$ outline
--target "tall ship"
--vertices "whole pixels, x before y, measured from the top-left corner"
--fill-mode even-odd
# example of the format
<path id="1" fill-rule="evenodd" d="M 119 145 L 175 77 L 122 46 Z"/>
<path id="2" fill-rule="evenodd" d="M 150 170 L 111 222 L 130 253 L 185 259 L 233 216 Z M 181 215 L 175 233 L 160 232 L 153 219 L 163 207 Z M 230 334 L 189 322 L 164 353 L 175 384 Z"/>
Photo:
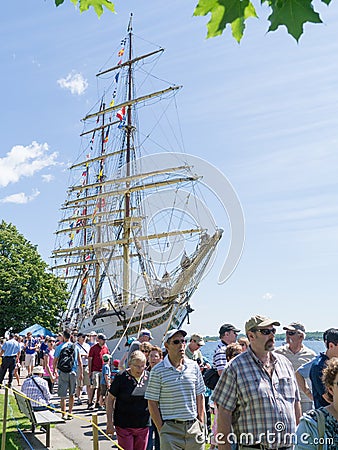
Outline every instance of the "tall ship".
<path id="1" fill-rule="evenodd" d="M 109 349 L 117 357 L 121 355 L 129 338 L 137 335 L 142 328 L 150 329 L 155 343 L 160 344 L 166 331 L 181 326 L 192 311 L 189 301 L 210 264 L 222 232 L 211 220 L 206 224 L 199 188 L 203 174 L 196 174 L 192 165 L 188 163 L 173 127 L 169 122 L 169 105 L 177 114 L 176 95 L 182 86 L 167 83 L 152 73 L 164 49 L 157 47 L 139 56 L 135 54 L 135 36 L 133 32 L 131 15 L 126 36 L 121 40 L 113 56 L 116 60 L 97 74 L 99 90 L 103 87 L 98 102 L 83 119 L 80 154 L 70 168 L 71 181 L 66 200 L 61 207 L 62 216 L 56 234 L 56 243 L 53 253 L 53 272 L 67 282 L 70 295 L 62 320 L 63 326 L 86 333 L 93 331 L 106 334 Z M 160 89 L 148 89 L 159 84 L 163 84 Z"/>

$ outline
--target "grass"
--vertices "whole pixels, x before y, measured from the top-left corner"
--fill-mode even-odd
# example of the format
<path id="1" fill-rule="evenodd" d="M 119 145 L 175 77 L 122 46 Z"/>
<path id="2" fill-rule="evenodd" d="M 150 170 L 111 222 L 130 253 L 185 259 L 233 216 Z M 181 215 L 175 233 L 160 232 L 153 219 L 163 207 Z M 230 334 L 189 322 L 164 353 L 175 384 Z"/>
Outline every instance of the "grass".
<path id="1" fill-rule="evenodd" d="M 9 397 L 9 403 L 7 413 L 6 440 L 6 450 L 22 450 L 22 441 L 18 432 L 16 427 L 18 427 L 22 430 L 26 430 L 31 428 L 29 420 L 24 416 L 21 413 L 18 409 L 16 402 L 13 396 L 11 394 Z M 4 411 L 4 394 L 0 394 L 0 421 L 1 425 L 0 434 L 2 440 L 3 413 Z"/>
<path id="2" fill-rule="evenodd" d="M 13 396 L 11 394 L 9 397 L 9 404 L 7 412 L 6 442 L 5 450 L 22 450 L 23 446 L 23 441 L 17 429 L 19 427 L 22 431 L 31 429 L 31 424 L 29 420 L 23 415 L 22 415 L 17 406 L 17 404 Z M 4 394 L 0 394 L 0 443 L 2 438 L 2 429 L 4 406 Z M 62 449 L 65 450 L 81 450 L 77 447 L 73 447 L 68 449 Z"/>

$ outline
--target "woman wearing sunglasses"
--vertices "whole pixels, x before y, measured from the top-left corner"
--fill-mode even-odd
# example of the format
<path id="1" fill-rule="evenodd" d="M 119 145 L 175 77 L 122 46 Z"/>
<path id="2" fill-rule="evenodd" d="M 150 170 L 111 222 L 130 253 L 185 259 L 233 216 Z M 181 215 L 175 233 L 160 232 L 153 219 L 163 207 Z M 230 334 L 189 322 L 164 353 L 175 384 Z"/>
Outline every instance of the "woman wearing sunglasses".
<path id="1" fill-rule="evenodd" d="M 149 374 L 146 370 L 146 359 L 145 354 L 136 349 L 129 357 L 128 362 L 129 368 L 123 372 L 116 375 L 110 386 L 109 393 L 107 400 L 107 434 L 112 434 L 116 431 L 119 446 L 126 450 L 146 450 L 150 423 L 150 418 L 147 401 L 144 396 L 148 381 Z"/>
<path id="2" fill-rule="evenodd" d="M 296 434 L 297 441 L 294 450 L 307 450 L 311 449 L 326 450 L 336 450 L 338 447 L 338 358 L 331 358 L 323 372 L 323 381 L 326 391 L 326 396 L 332 403 L 328 406 L 308 411 L 301 419 Z"/>

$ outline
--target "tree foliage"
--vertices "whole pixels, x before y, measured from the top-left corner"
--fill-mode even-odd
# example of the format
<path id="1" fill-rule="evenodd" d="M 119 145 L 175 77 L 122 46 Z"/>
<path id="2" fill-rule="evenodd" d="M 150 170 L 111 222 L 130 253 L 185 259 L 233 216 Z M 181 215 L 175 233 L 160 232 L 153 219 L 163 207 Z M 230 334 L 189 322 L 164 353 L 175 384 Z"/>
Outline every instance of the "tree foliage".
<path id="1" fill-rule="evenodd" d="M 194 16 L 203 16 L 210 15 L 210 19 L 207 25 L 207 37 L 214 37 L 222 34 L 228 25 L 231 28 L 233 37 L 240 42 L 244 34 L 246 22 L 249 18 L 258 18 L 254 3 L 249 0 L 199 0 L 194 12 Z M 281 26 L 285 26 L 289 34 L 298 41 L 303 33 L 303 28 L 305 23 L 322 23 L 319 13 L 315 9 L 314 4 L 314 0 L 260 0 L 260 7 L 266 7 L 271 11 L 268 20 L 270 23 L 268 31 L 275 31 Z M 78 5 L 80 12 L 86 11 L 92 6 L 100 17 L 104 7 L 113 12 L 115 12 L 114 4 L 108 0 L 71 0 L 72 4 Z M 54 0 L 57 7 L 62 4 L 65 0 Z M 329 6 L 331 0 L 319 0 Z"/>
<path id="2" fill-rule="evenodd" d="M 52 330 L 57 327 L 60 315 L 65 308 L 68 295 L 65 284 L 47 271 L 47 264 L 43 261 L 36 248 L 20 234 L 14 225 L 1 221 L 0 226 L 0 334 L 2 337 L 5 331 L 12 327 L 13 331 L 20 331 L 26 327 L 38 323 Z"/>
<path id="3" fill-rule="evenodd" d="M 79 7 L 80 12 L 86 11 L 91 7 L 93 7 L 96 13 L 99 17 L 102 15 L 103 11 L 103 7 L 105 7 L 112 12 L 115 12 L 115 8 L 113 3 L 111 1 L 107 0 L 71 0 L 71 1 L 74 5 Z M 65 2 L 63 1 L 65 0 L 55 0 L 56 7 L 57 6 L 58 6 Z"/>

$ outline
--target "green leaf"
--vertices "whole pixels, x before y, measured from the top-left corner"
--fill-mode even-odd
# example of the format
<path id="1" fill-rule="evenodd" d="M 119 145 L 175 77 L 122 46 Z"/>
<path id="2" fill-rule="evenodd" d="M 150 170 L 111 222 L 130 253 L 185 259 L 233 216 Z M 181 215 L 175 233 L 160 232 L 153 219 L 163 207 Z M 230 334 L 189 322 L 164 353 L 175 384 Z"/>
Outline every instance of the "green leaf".
<path id="1" fill-rule="evenodd" d="M 64 4 L 64 0 L 55 0 L 55 5 L 58 6 L 62 4 L 63 2 Z"/>
<path id="2" fill-rule="evenodd" d="M 115 8 L 113 3 L 112 3 L 108 0 L 79 0 L 79 6 L 80 12 L 86 11 L 87 10 L 92 6 L 99 18 L 102 15 L 103 11 L 103 6 L 104 6 L 109 10 L 112 12 L 115 12 Z"/>
<path id="3" fill-rule="evenodd" d="M 289 33 L 298 41 L 303 32 L 303 25 L 307 22 L 318 23 L 322 22 L 318 13 L 314 11 L 312 4 L 312 0 L 275 0 L 269 2 L 273 12 L 268 18 L 271 23 L 268 31 L 275 31 L 280 25 L 285 25 Z"/>
<path id="4" fill-rule="evenodd" d="M 244 13 L 244 18 L 239 18 L 234 21 L 231 24 L 233 38 L 234 37 L 237 41 L 239 44 L 244 34 L 245 26 L 245 20 L 250 17 L 257 17 L 255 9 L 252 4 L 253 3 L 249 3 L 247 7 L 245 8 Z"/>
<path id="5" fill-rule="evenodd" d="M 203 16 L 211 13 L 211 18 L 207 25 L 208 30 L 207 37 L 213 37 L 222 34 L 227 25 L 230 24 L 232 28 L 232 32 L 235 39 L 239 42 L 243 36 L 245 25 L 245 20 L 250 17 L 257 17 L 255 9 L 250 0 L 200 0 L 195 9 L 194 14 L 196 16 Z"/>
<path id="6" fill-rule="evenodd" d="M 327 5 L 329 5 L 331 2 L 331 0 L 320 0 Z"/>

